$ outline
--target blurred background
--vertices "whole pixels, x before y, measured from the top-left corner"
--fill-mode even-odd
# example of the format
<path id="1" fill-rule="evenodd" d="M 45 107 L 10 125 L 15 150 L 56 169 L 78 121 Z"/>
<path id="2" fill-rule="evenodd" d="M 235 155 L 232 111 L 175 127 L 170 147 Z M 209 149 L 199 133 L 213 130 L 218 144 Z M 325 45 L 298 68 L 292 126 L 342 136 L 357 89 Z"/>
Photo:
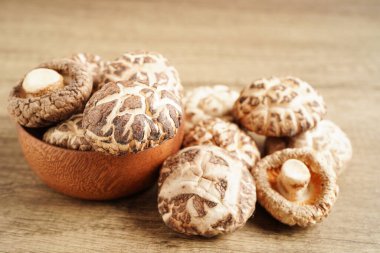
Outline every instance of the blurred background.
<path id="1" fill-rule="evenodd" d="M 338 89 L 346 87 L 379 87 L 378 83 L 380 60 L 380 24 L 379 20 L 380 2 L 375 0 L 357 1 L 293 1 L 270 0 L 266 1 L 229 0 L 221 1 L 204 0 L 190 1 L 160 0 L 124 1 L 79 0 L 75 1 L 59 0 L 48 1 L 44 0 L 18 1 L 0 0 L 0 57 L 1 61 L 0 76 L 0 101 L 6 101 L 10 88 L 29 70 L 44 61 L 54 58 L 64 57 L 76 52 L 88 52 L 97 54 L 108 60 L 114 59 L 126 51 L 140 49 L 161 52 L 178 69 L 183 83 L 187 87 L 220 83 L 240 88 L 261 77 L 292 75 L 298 76 L 317 88 L 326 98 L 327 104 L 331 105 L 328 94 L 323 88 Z M 341 94 L 355 100 L 364 97 L 368 91 L 360 89 L 352 94 Z M 342 110 L 355 109 L 356 105 L 334 102 Z M 332 106 L 329 112 L 334 117 L 341 110 Z M 0 113 L 6 114 L 5 106 L 0 106 Z"/>
<path id="2" fill-rule="evenodd" d="M 288 1 L 212 1 L 208 0 L 190 1 L 161 0 L 157 1 L 103 1 L 97 0 L 59 1 L 8 1 L 0 0 L 1 79 L 7 83 L 13 83 L 28 70 L 40 62 L 56 57 L 62 57 L 77 52 L 87 51 L 98 54 L 107 59 L 114 59 L 125 51 L 139 49 L 158 51 L 167 57 L 178 69 L 184 82 L 189 85 L 198 84 L 223 83 L 230 84 L 246 83 L 264 76 L 293 74 L 302 78 L 317 86 L 336 85 L 347 85 L 355 81 L 359 85 L 372 83 L 378 69 L 380 58 L 378 53 L 380 38 L 378 16 L 380 12 L 379 1 Z"/>

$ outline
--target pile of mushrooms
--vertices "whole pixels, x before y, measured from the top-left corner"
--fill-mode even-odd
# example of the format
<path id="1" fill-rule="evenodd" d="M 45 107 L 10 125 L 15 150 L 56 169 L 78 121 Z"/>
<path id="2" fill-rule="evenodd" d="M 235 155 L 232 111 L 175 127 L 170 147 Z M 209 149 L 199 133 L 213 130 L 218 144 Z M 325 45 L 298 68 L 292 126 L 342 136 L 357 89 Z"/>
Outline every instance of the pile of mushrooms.
<path id="1" fill-rule="evenodd" d="M 338 196 L 337 174 L 343 170 L 352 155 L 352 148 L 349 140 L 342 130 L 332 122 L 324 119 L 326 108 L 323 98 L 306 82 L 294 77 L 260 79 L 247 86 L 239 93 L 223 85 L 198 87 L 186 93 L 184 97 L 186 130 L 183 145 L 184 149 L 164 163 L 159 179 L 158 207 L 165 223 L 174 230 L 181 233 L 208 236 L 231 232 L 242 226 L 232 214 L 226 223 L 226 213 L 215 211 L 226 203 L 233 203 L 237 211 L 243 213 L 239 208 L 239 194 L 234 195 L 233 201 L 207 195 L 220 185 L 220 180 L 224 179 L 225 191 L 236 189 L 236 177 L 223 175 L 224 166 L 233 167 L 239 177 L 242 171 L 249 170 L 250 174 L 243 173 L 246 178 L 239 181 L 243 185 L 252 180 L 258 194 L 250 196 L 252 202 L 256 199 L 272 216 L 284 224 L 305 227 L 321 221 L 329 214 Z M 213 175 L 208 173 L 211 162 L 209 153 L 215 154 L 216 147 L 223 149 L 227 152 L 222 159 L 234 158 L 242 162 L 227 162 L 212 166 Z M 264 150 L 260 155 L 257 143 L 265 137 Z M 215 220 L 220 220 L 225 226 L 215 226 Z M 208 179 L 206 191 L 202 178 Z M 247 216 L 243 216 L 243 224 L 248 220 Z M 200 205 L 203 212 L 197 211 Z M 183 188 L 177 188 L 183 184 Z M 219 177 L 214 174 L 219 173 Z"/>
<path id="2" fill-rule="evenodd" d="M 21 126 L 33 128 L 48 128 L 42 139 L 53 145 L 80 151 L 96 151 L 116 155 L 134 153 L 158 146 L 176 135 L 184 120 L 185 134 L 182 150 L 167 159 L 161 168 L 158 183 L 158 210 L 167 226 L 178 232 L 190 235 L 213 236 L 231 232 L 241 228 L 254 213 L 256 200 L 275 218 L 285 224 L 305 227 L 319 222 L 329 214 L 338 196 L 337 176 L 345 169 L 353 153 L 350 141 L 343 131 L 333 122 L 325 119 L 326 107 L 323 98 L 306 82 L 294 77 L 260 79 L 246 86 L 240 93 L 224 85 L 202 86 L 184 93 L 177 71 L 161 54 L 137 51 L 124 54 L 112 61 L 105 61 L 96 55 L 81 53 L 63 59 L 53 60 L 40 65 L 26 74 L 10 94 L 8 111 Z M 256 136 L 265 137 L 264 151 L 260 152 Z"/>
<path id="3" fill-rule="evenodd" d="M 32 128 L 50 127 L 42 137 L 45 142 L 64 148 L 82 151 L 98 151 L 116 155 L 139 152 L 152 147 L 157 147 L 167 140 L 172 139 L 177 133 L 182 123 L 183 113 L 181 98 L 183 89 L 176 69 L 170 65 L 165 57 L 158 53 L 139 51 L 126 53 L 113 61 L 105 61 L 99 56 L 87 53 L 79 53 L 66 58 L 49 61 L 40 65 L 26 74 L 10 94 L 8 108 L 10 115 L 22 126 Z"/>

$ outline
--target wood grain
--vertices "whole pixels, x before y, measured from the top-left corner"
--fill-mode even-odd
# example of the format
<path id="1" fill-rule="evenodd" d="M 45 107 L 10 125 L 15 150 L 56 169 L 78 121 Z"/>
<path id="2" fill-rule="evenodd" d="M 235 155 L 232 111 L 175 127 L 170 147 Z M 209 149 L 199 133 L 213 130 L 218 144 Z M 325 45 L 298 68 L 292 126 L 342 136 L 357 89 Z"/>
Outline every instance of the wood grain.
<path id="1" fill-rule="evenodd" d="M 294 252 L 380 252 L 380 200 L 378 159 L 380 147 L 379 137 L 380 65 L 380 1 L 292 1 L 227 1 L 120 1 L 63 1 L 10 1 L 0 0 L 0 7 L 0 182 L 0 252 L 265 252 L 289 251 Z M 264 76 L 293 74 L 311 83 L 324 97 L 328 106 L 328 118 L 332 119 L 346 131 L 353 143 L 354 157 L 346 172 L 339 178 L 340 196 L 330 216 L 322 223 L 307 229 L 293 228 L 280 224 L 259 206 L 245 227 L 235 233 L 213 239 L 189 238 L 175 233 L 166 228 L 157 211 L 155 187 L 133 197 L 107 202 L 80 201 L 58 194 L 43 184 L 30 170 L 23 157 L 16 138 L 15 126 L 8 118 L 6 107 L 8 93 L 26 71 L 43 61 L 81 51 L 94 52 L 112 60 L 125 50 L 146 49 L 162 52 L 178 69 L 186 88 L 207 84 L 225 83 L 238 89 L 255 79 Z"/>

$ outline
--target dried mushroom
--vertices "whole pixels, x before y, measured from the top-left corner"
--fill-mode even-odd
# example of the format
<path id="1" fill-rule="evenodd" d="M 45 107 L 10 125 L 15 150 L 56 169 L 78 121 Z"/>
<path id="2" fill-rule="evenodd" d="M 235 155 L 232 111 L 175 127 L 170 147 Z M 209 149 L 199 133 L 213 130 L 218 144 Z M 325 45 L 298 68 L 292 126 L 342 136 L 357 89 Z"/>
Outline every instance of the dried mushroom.
<path id="1" fill-rule="evenodd" d="M 93 91 L 95 91 L 101 88 L 103 77 L 103 72 L 105 67 L 105 63 L 100 56 L 88 53 L 77 53 L 68 58 L 73 60 L 75 60 L 74 61 L 84 65 L 92 77 L 93 83 Z"/>
<path id="2" fill-rule="evenodd" d="M 163 86 L 157 88 L 146 85 L 135 80 L 128 81 L 110 82 L 104 85 L 101 89 L 94 93 L 88 102 L 84 111 L 83 122 L 83 126 L 85 129 L 85 137 L 89 141 L 96 151 L 108 152 L 115 155 L 119 155 L 125 153 L 135 153 L 150 148 L 158 146 L 165 141 L 173 138 L 178 131 L 182 120 L 182 107 L 179 98 L 172 93 Z"/>
<path id="3" fill-rule="evenodd" d="M 215 145 L 228 151 L 242 161 L 249 167 L 253 167 L 260 158 L 260 154 L 255 142 L 252 138 L 239 128 L 236 124 L 217 118 L 212 118 L 207 120 L 201 121 L 194 125 L 190 130 L 186 132 L 183 143 L 184 147 L 199 145 Z"/>
<path id="4" fill-rule="evenodd" d="M 67 120 L 54 127 L 51 127 L 43 136 L 43 140 L 48 143 L 57 146 L 61 147 L 75 150 L 88 151 L 92 150 L 92 146 L 89 143 L 84 137 L 84 130 L 82 127 L 83 114 L 80 113 L 72 116 Z"/>
<path id="5" fill-rule="evenodd" d="M 212 118 L 218 117 L 228 121 L 232 121 L 233 119 L 231 112 L 235 101 L 238 98 L 239 94 L 237 91 L 231 90 L 228 86 L 222 85 L 217 85 L 213 86 L 204 86 L 198 87 L 185 94 L 184 100 L 186 124 L 186 130 L 190 129 L 193 125 L 202 120 L 206 120 Z"/>
<path id="6" fill-rule="evenodd" d="M 256 81 L 242 90 L 240 96 L 235 103 L 233 112 L 236 119 L 239 123 L 247 129 L 261 135 L 270 136 L 293 136 L 314 127 L 322 118 L 326 110 L 323 98 L 307 83 L 297 78 L 292 77 L 278 78 L 274 77 L 269 79 L 262 79 Z"/>
<path id="7" fill-rule="evenodd" d="M 177 232 L 183 233 L 189 235 L 200 235 L 209 237 L 233 231 L 243 226 L 254 211 L 256 199 L 256 192 L 254 182 L 252 177 L 242 162 L 232 156 L 225 150 L 215 146 L 194 146 L 183 149 L 175 155 L 169 158 L 165 161 L 161 170 L 158 185 L 158 208 L 166 225 Z"/>
<path id="8" fill-rule="evenodd" d="M 346 134 L 335 124 L 329 120 L 322 120 L 316 127 L 293 137 L 289 138 L 278 138 L 272 137 L 267 139 L 265 143 L 265 148 L 268 155 L 276 151 L 287 148 L 311 148 L 329 164 L 331 164 L 338 175 L 345 169 L 352 156 L 352 146 L 350 141 Z"/>
<path id="9" fill-rule="evenodd" d="M 167 59 L 162 55 L 158 53 L 141 51 L 137 51 L 135 52 L 127 52 L 115 60 L 107 63 L 105 67 L 104 78 L 103 83 L 107 83 L 112 81 L 115 82 L 123 80 L 135 80 L 146 85 L 156 87 L 161 86 L 165 86 L 174 93 L 179 96 L 181 95 L 183 88 L 181 84 L 177 70 L 169 64 Z"/>
<path id="10" fill-rule="evenodd" d="M 48 126 L 66 119 L 76 112 L 80 112 L 84 108 L 85 104 L 91 93 L 92 89 L 92 80 L 83 66 L 70 60 L 54 60 L 49 62 L 41 64 L 38 68 L 31 71 L 20 81 L 18 85 L 14 87 L 10 94 L 8 108 L 9 113 L 16 119 L 19 124 L 29 127 L 41 127 Z"/>
<path id="11" fill-rule="evenodd" d="M 258 201 L 271 215 L 283 223 L 290 225 L 296 225 L 304 227 L 319 222 L 328 215 L 337 198 L 339 189 L 336 183 L 336 177 L 332 168 L 323 163 L 318 160 L 316 155 L 310 149 L 285 149 L 267 156 L 260 160 L 252 171 L 256 184 Z"/>

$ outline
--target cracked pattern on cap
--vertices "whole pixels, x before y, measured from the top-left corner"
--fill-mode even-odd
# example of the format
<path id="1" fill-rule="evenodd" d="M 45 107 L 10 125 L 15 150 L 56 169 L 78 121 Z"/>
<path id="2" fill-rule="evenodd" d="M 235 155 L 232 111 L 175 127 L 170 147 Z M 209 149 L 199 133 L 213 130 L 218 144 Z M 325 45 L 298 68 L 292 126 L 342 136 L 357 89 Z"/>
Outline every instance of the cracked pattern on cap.
<path id="1" fill-rule="evenodd" d="M 321 120 L 316 127 L 293 137 L 289 138 L 268 138 L 265 143 L 265 148 L 268 155 L 276 151 L 286 148 L 311 148 L 329 164 L 331 164 L 338 175 L 342 173 L 347 166 L 352 157 L 352 146 L 348 137 L 336 124 L 329 120 Z"/>
<path id="2" fill-rule="evenodd" d="M 314 127 L 322 118 L 326 112 L 326 110 L 323 98 L 307 83 L 295 77 L 288 77 L 282 78 L 272 77 L 272 78 L 258 80 L 243 89 L 238 100 L 235 103 L 233 112 L 236 119 L 239 123 L 247 129 L 261 135 L 270 136 L 293 136 Z"/>
<path id="3" fill-rule="evenodd" d="M 225 150 L 215 146 L 194 146 L 183 149 L 175 155 L 166 160 L 161 170 L 158 185 L 159 189 L 158 198 L 158 208 L 166 225 L 178 232 L 190 235 L 214 236 L 220 234 L 231 232 L 243 226 L 254 210 L 256 199 L 256 191 L 253 179 L 249 172 L 242 162 L 232 156 Z"/>
<path id="4" fill-rule="evenodd" d="M 48 143 L 57 146 L 61 147 L 75 150 L 88 151 L 92 150 L 92 146 L 89 143 L 84 137 L 84 129 L 82 128 L 82 124 L 83 114 L 77 114 L 72 116 L 67 120 L 54 127 L 48 129 L 43 136 L 43 140 Z"/>
<path id="5" fill-rule="evenodd" d="M 89 141 L 96 151 L 102 151 L 117 155 L 125 153 L 134 153 L 160 145 L 163 142 L 174 137 L 177 132 L 182 120 L 182 107 L 178 97 L 172 93 L 164 86 L 154 87 L 148 86 L 135 80 L 128 81 L 109 82 L 93 95 L 86 105 L 83 118 L 83 126 L 85 129 L 85 137 Z"/>
<path id="6" fill-rule="evenodd" d="M 239 95 L 238 91 L 232 90 L 227 86 L 223 85 L 216 85 L 212 86 L 204 86 L 198 87 L 190 91 L 185 94 L 184 101 L 186 122 L 185 126 L 188 131 L 195 124 L 199 121 L 217 117 L 229 121 L 233 121 L 232 113 L 232 109 L 235 102 Z"/>
<path id="7" fill-rule="evenodd" d="M 180 96 L 183 90 L 177 70 L 173 66 L 169 65 L 168 60 L 162 55 L 158 53 L 141 51 L 134 52 L 129 52 L 125 53 L 114 61 L 111 61 L 106 64 L 103 83 L 120 81 L 121 80 L 136 80 L 141 83 L 154 87 L 162 86 L 166 86 L 168 90 L 170 90 L 177 95 Z"/>
<path id="8" fill-rule="evenodd" d="M 38 68 L 49 68 L 55 70 L 63 76 L 64 82 L 64 87 L 49 92 L 40 96 L 26 97 L 22 88 L 22 80 L 11 91 L 8 101 L 8 110 L 11 116 L 14 117 L 19 124 L 28 127 L 43 127 L 52 125 L 68 118 L 72 115 L 83 110 L 84 106 L 90 95 L 92 90 L 92 79 L 83 65 L 81 65 L 71 60 L 64 59 L 62 60 L 53 60 L 39 65 Z"/>
<path id="9" fill-rule="evenodd" d="M 185 135 L 183 143 L 184 147 L 199 145 L 215 145 L 228 151 L 242 161 L 249 167 L 253 167 L 260 158 L 260 154 L 255 141 L 235 124 L 218 118 L 212 118 L 207 120 L 199 122 L 192 127 Z"/>

